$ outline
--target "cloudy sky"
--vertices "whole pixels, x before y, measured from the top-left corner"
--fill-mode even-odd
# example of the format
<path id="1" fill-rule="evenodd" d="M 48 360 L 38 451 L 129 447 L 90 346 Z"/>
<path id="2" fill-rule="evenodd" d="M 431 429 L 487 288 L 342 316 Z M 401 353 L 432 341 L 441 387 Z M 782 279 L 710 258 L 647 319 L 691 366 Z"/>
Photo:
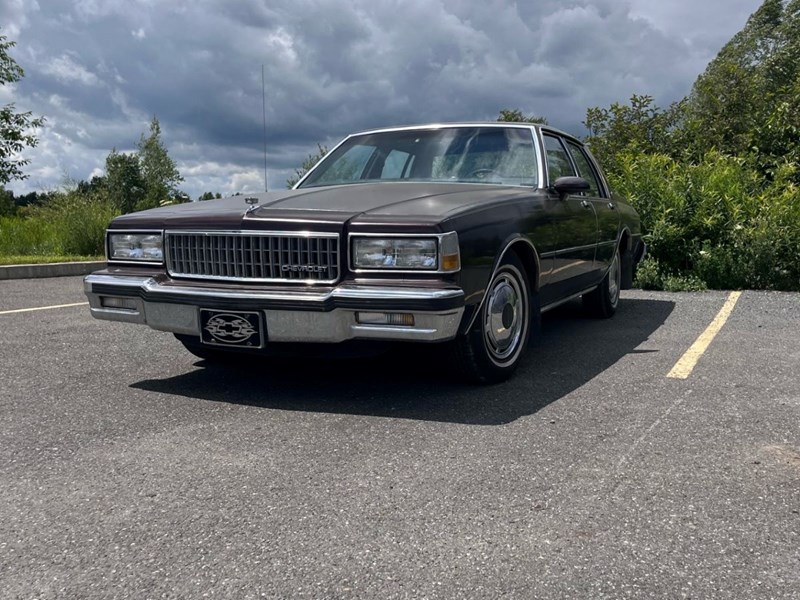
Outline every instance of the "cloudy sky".
<path id="1" fill-rule="evenodd" d="M 494 119 L 501 108 L 516 108 L 547 117 L 550 123 L 581 136 L 586 108 L 627 100 L 633 93 L 653 95 L 662 107 L 686 95 L 698 74 L 759 6 L 758 0 L 269 0 L 1 0 L 0 32 L 18 43 L 11 53 L 27 74 L 17 86 L 0 86 L 0 105 L 10 102 L 47 118 L 38 148 L 27 152 L 29 179 L 9 186 L 19 192 L 54 188 L 68 177 L 79 181 L 100 173 L 110 149 L 132 150 L 154 113 L 161 122 L 164 140 L 185 179 L 182 188 L 194 198 L 204 191 L 227 193 L 263 190 L 262 63 L 266 81 L 267 160 L 270 189 L 285 187 L 285 180 L 319 142 L 331 145 L 348 133 L 377 126 L 438 121 Z"/>

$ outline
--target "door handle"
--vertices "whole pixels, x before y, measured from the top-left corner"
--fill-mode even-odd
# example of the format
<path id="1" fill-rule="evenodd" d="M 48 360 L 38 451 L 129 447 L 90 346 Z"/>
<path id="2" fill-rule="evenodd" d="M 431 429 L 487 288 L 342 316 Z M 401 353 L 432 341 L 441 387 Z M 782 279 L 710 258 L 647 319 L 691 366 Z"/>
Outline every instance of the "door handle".
<path id="1" fill-rule="evenodd" d="M 614 210 L 616 209 L 616 205 L 612 202 L 608 202 L 608 207 L 609 209 Z"/>
<path id="2" fill-rule="evenodd" d="M 581 202 L 581 206 L 587 209 L 592 207 L 591 202 L 587 201 L 588 200 L 584 200 Z"/>

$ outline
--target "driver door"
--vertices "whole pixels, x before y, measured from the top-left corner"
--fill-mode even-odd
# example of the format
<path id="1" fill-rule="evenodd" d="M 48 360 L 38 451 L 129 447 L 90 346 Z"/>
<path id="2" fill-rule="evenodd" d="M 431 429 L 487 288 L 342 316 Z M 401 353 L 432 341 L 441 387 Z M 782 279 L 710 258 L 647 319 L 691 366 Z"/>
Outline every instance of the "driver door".
<path id="1" fill-rule="evenodd" d="M 561 199 L 552 186 L 558 177 L 578 175 L 562 139 L 554 134 L 543 133 L 543 138 L 546 160 L 550 204 L 557 238 L 551 282 L 552 298 L 542 298 L 542 303 L 546 304 L 580 292 L 592 285 L 597 238 L 597 218 L 594 205 L 585 196 L 571 195 Z"/>

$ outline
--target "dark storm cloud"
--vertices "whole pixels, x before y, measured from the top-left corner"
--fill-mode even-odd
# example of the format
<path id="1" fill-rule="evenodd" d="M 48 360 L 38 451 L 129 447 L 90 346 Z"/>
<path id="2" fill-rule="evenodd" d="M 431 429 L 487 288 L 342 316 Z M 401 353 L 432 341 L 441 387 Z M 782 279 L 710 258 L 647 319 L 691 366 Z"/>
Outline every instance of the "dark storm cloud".
<path id="1" fill-rule="evenodd" d="M 383 125 L 433 121 L 495 118 L 500 108 L 510 107 L 545 116 L 554 124 L 581 135 L 585 108 L 625 100 L 633 93 L 648 93 L 663 105 L 684 96 L 709 59 L 758 6 L 758 0 L 715 0 L 703 6 L 726 7 L 723 19 L 709 19 L 703 28 L 680 24 L 698 8 L 687 0 L 657 6 L 645 0 L 546 0 L 531 2 L 456 0 L 353 1 L 305 0 L 167 2 L 109 0 L 9 0 L 0 9 L 3 31 L 19 42 L 14 54 L 28 75 L 12 92 L 17 105 L 49 117 L 39 149 L 29 152 L 31 181 L 15 187 L 54 186 L 65 171 L 78 180 L 99 171 L 110 148 L 132 149 L 153 114 L 159 116 L 166 143 L 186 179 L 185 188 L 194 196 L 207 189 L 226 192 L 258 188 L 263 174 L 261 64 L 266 75 L 270 186 L 278 186 L 319 140 L 330 145 L 348 132 Z"/>

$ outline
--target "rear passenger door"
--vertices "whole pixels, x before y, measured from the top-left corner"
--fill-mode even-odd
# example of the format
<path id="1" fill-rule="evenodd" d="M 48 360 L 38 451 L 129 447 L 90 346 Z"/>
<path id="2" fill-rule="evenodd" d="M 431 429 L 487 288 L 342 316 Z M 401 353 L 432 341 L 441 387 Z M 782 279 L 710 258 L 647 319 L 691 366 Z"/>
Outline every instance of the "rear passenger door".
<path id="1" fill-rule="evenodd" d="M 619 227 L 620 217 L 615 205 L 608 196 L 600 176 L 591 159 L 583 148 L 571 140 L 567 140 L 567 147 L 580 176 L 587 180 L 591 186 L 585 197 L 593 204 L 597 218 L 599 236 L 595 255 L 596 267 L 604 271 L 611 264 L 616 246 Z"/>

